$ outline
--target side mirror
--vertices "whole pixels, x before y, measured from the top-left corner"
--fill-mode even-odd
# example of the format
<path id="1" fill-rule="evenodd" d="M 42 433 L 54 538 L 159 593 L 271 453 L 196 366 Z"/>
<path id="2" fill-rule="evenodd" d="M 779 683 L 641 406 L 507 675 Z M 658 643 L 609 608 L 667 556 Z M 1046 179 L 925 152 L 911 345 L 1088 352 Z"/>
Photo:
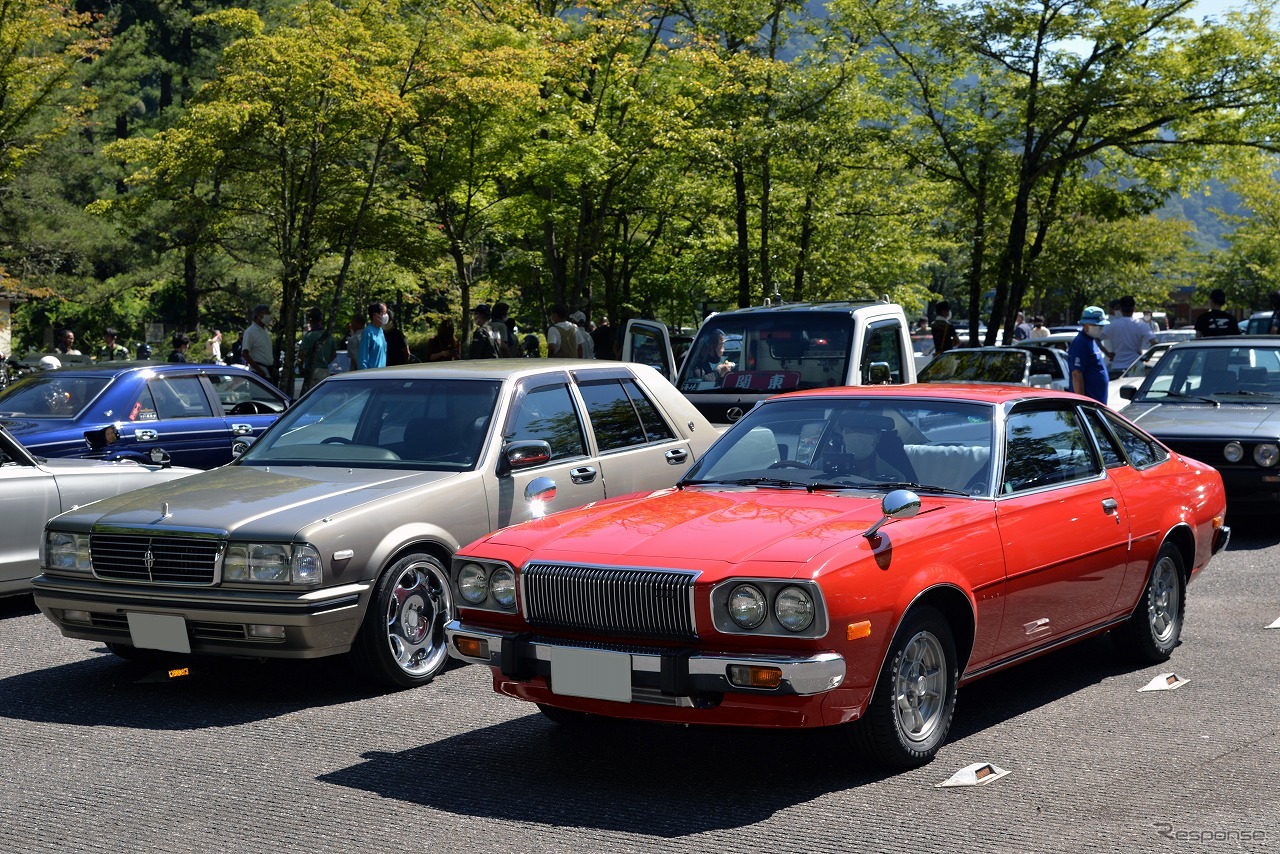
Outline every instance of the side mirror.
<path id="1" fill-rule="evenodd" d="M 891 519 L 898 519 L 911 518 L 918 514 L 921 504 L 919 496 L 910 490 L 901 489 L 889 492 L 881 501 L 882 518 L 862 535 L 868 539 L 874 538 L 879 528 Z"/>
<path id="2" fill-rule="evenodd" d="M 875 385 L 890 384 L 892 379 L 890 367 L 887 362 L 871 362 L 868 368 L 868 385 Z"/>
<path id="3" fill-rule="evenodd" d="M 1119 394 L 1122 399 L 1131 401 L 1135 399 L 1138 390 L 1138 386 L 1122 386 L 1119 390 Z"/>
<path id="4" fill-rule="evenodd" d="M 119 440 L 119 430 L 113 425 L 109 425 L 95 430 L 86 431 L 84 435 L 86 442 L 91 450 L 96 451 L 100 451 Z"/>
<path id="5" fill-rule="evenodd" d="M 555 500 L 557 489 L 555 481 L 548 477 L 538 477 L 530 481 L 524 492 L 525 501 L 530 505 L 532 518 L 541 518 L 547 513 L 547 505 Z"/>
<path id="6" fill-rule="evenodd" d="M 505 471 L 513 471 L 532 467 L 544 464 L 550 460 L 552 453 L 548 442 L 540 440 L 524 440 L 511 443 L 505 446 L 503 452 L 504 467 Z"/>
<path id="7" fill-rule="evenodd" d="M 241 437 L 234 440 L 231 447 L 231 453 L 232 459 L 239 459 L 251 446 L 255 440 L 255 437 Z"/>
<path id="8" fill-rule="evenodd" d="M 171 458 L 168 452 L 158 447 L 151 447 L 148 452 L 148 457 L 151 464 L 159 466 L 162 468 L 167 468 L 171 467 Z"/>

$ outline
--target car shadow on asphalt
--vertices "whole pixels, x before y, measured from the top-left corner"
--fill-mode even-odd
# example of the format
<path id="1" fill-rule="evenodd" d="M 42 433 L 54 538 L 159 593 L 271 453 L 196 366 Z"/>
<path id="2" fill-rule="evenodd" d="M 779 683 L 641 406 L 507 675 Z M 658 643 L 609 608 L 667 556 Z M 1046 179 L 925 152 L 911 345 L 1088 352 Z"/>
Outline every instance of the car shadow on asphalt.
<path id="1" fill-rule="evenodd" d="M 40 613 L 34 603 L 33 597 L 29 594 L 0 597 L 0 620 L 29 616 Z"/>
<path id="2" fill-rule="evenodd" d="M 100 726 L 175 731 L 234 726 L 284 715 L 301 710 L 356 701 L 385 693 L 361 680 L 342 659 L 261 662 L 229 659 L 203 659 L 179 655 L 147 663 L 122 660 L 103 647 L 95 647 L 82 661 L 27 671 L 0 680 L 0 717 L 77 726 Z"/>
<path id="3" fill-rule="evenodd" d="M 536 713 L 394 753 L 368 752 L 361 763 L 318 777 L 322 781 L 457 815 L 565 827 L 584 827 L 668 838 L 750 826 L 778 812 L 827 795 L 898 777 L 909 787 L 931 787 L 947 775 L 935 765 L 909 771 L 882 770 L 861 758 L 848 745 L 842 728 L 807 730 L 755 730 L 721 727 L 692 727 L 620 721 L 562 728 Z M 1093 639 L 962 688 L 949 743 L 1002 723 L 1109 678 L 1142 669 L 1118 659 L 1107 637 Z M 423 772 L 451 768 L 448 775 Z"/>

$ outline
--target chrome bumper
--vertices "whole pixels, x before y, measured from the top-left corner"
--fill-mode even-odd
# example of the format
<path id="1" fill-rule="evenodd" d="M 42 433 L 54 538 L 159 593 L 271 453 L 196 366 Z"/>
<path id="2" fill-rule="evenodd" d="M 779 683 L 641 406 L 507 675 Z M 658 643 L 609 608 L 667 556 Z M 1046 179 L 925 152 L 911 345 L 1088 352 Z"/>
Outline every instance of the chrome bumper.
<path id="1" fill-rule="evenodd" d="M 595 649 L 629 655 L 634 700 L 671 703 L 676 699 L 697 694 L 732 693 L 810 696 L 839 687 L 845 676 L 845 661 L 839 653 L 825 652 L 804 656 L 694 652 L 689 650 L 585 644 L 520 634 L 473 628 L 454 620 L 446 624 L 449 655 L 460 660 L 496 668 L 511 680 L 526 681 L 537 676 L 549 676 L 554 651 L 558 649 Z M 728 675 L 730 666 L 771 667 L 782 671 L 781 684 L 775 688 L 755 688 L 732 684 Z M 460 654 L 455 641 L 457 637 L 481 640 L 487 644 L 487 658 Z"/>

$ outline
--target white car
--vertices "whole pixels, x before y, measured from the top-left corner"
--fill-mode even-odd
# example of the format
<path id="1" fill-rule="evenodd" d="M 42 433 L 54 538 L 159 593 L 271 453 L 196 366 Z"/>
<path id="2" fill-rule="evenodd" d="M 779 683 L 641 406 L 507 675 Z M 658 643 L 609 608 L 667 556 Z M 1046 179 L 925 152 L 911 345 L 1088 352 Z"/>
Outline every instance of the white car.
<path id="1" fill-rule="evenodd" d="M 936 357 L 919 373 L 919 383 L 990 383 L 1019 385 L 1066 390 L 1069 384 L 1069 371 L 1063 354 L 1056 349 L 1044 347 L 998 347 L 956 348 Z"/>
<path id="2" fill-rule="evenodd" d="M 56 515 L 107 497 L 199 473 L 199 469 L 170 466 L 166 452 L 156 448 L 144 464 L 141 454 L 109 461 L 72 458 L 46 458 L 32 454 L 5 429 L 0 426 L 0 516 L 4 521 L 0 533 L 0 597 L 30 593 L 30 580 L 39 570 L 39 552 L 45 523 Z"/>
<path id="3" fill-rule="evenodd" d="M 1107 405 L 1113 409 L 1118 410 L 1128 405 L 1131 401 L 1121 396 L 1121 389 L 1127 387 L 1137 387 L 1148 374 L 1167 350 L 1178 341 L 1170 341 L 1155 344 L 1118 377 L 1109 382 Z"/>

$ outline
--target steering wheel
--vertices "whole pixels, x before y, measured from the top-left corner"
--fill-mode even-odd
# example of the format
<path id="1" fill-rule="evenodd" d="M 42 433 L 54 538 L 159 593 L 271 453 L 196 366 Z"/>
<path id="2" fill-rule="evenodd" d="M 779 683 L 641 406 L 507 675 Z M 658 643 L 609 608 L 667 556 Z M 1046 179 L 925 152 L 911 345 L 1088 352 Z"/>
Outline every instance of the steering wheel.
<path id="1" fill-rule="evenodd" d="M 345 444 L 347 445 L 352 444 L 352 440 L 339 436 L 331 436 L 322 440 L 320 444 Z"/>
<path id="2" fill-rule="evenodd" d="M 782 460 L 769 465 L 767 469 L 781 469 L 785 468 L 808 469 L 813 469 L 813 466 L 793 460 Z"/>

